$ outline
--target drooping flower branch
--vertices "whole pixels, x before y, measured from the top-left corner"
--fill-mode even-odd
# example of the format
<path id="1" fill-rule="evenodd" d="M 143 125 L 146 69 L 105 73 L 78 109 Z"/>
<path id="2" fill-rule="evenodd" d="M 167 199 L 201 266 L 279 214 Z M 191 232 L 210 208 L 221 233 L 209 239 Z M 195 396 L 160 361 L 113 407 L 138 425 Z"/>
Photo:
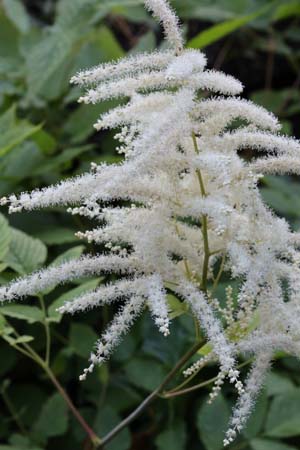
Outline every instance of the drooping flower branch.
<path id="1" fill-rule="evenodd" d="M 176 16 L 166 0 L 146 0 L 145 5 L 162 24 L 170 49 L 130 57 L 81 72 L 71 80 L 87 90 L 79 100 L 87 104 L 114 98 L 127 98 L 128 102 L 101 116 L 95 125 L 96 130 L 117 129 L 118 151 L 125 156 L 123 163 L 110 165 L 93 165 L 89 173 L 44 189 L 2 199 L 2 204 L 9 204 L 10 212 L 60 205 L 67 205 L 71 213 L 89 217 L 97 222 L 95 228 L 77 235 L 91 242 L 106 244 L 107 252 L 94 257 L 85 256 L 77 261 L 46 269 L 0 288 L 0 301 L 8 301 L 37 293 L 49 286 L 67 282 L 79 277 L 103 273 L 113 273 L 123 275 L 120 280 L 86 293 L 61 307 L 60 313 L 73 313 L 121 300 L 121 309 L 96 345 L 82 379 L 107 357 L 146 306 L 159 329 L 166 337 L 169 333 L 169 310 L 166 286 L 188 306 L 212 347 L 211 359 L 219 361 L 220 371 L 212 396 L 217 395 L 226 377 L 235 385 L 239 396 L 224 443 L 229 444 L 244 425 L 251 411 L 258 387 L 262 383 L 275 350 L 280 349 L 299 357 L 300 281 L 300 237 L 293 233 L 284 219 L 275 216 L 262 200 L 258 188 L 258 182 L 265 173 L 300 173 L 300 142 L 277 134 L 280 128 L 277 119 L 265 109 L 238 97 L 244 89 L 239 81 L 221 72 L 206 69 L 206 58 L 200 51 L 184 49 L 181 29 Z M 232 297 L 232 292 L 228 289 L 226 306 L 222 308 L 213 294 L 223 270 L 242 283 L 236 303 Z M 240 380 L 236 362 L 240 354 L 254 355 L 254 363 L 244 387 Z M 246 162 L 239 152 L 244 149 L 257 150 L 257 156 Z M 204 364 L 202 359 L 185 372 L 189 376 Z M 288 293 L 284 292 L 283 281 L 288 282 Z M 255 331 L 249 331 L 255 319 Z"/>

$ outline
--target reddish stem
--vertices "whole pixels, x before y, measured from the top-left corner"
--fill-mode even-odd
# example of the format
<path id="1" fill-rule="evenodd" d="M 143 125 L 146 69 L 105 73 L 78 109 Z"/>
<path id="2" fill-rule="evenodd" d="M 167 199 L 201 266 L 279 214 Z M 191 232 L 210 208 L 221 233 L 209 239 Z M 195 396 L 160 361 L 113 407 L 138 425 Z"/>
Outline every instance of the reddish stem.
<path id="1" fill-rule="evenodd" d="M 66 402 L 70 410 L 82 427 L 95 447 L 101 446 L 101 440 L 85 420 L 73 403 L 71 399 L 68 395 L 55 376 L 49 368 L 45 368 L 46 371 L 50 379 Z"/>

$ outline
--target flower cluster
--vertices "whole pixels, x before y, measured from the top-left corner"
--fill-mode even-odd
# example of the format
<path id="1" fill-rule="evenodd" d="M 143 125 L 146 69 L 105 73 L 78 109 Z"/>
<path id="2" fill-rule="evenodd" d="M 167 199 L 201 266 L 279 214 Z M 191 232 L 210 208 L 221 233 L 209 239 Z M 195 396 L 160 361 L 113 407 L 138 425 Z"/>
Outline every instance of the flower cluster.
<path id="1" fill-rule="evenodd" d="M 60 313 L 74 313 L 121 300 L 120 310 L 97 344 L 82 379 L 98 364 L 107 359 L 124 334 L 143 310 L 147 306 L 158 328 L 166 337 L 169 333 L 169 308 L 166 295 L 166 285 L 187 305 L 198 321 L 212 348 L 212 353 L 186 371 L 187 376 L 198 370 L 209 360 L 219 361 L 219 376 L 212 395 L 213 399 L 227 377 L 238 390 L 238 399 L 224 443 L 229 444 L 245 424 L 275 351 L 280 350 L 299 356 L 300 282 L 300 236 L 290 230 L 286 221 L 275 216 L 263 202 L 258 189 L 259 180 L 265 174 L 300 173 L 300 142 L 278 134 L 280 126 L 272 114 L 251 102 L 238 97 L 244 88 L 239 81 L 221 72 L 206 69 L 206 58 L 200 51 L 184 48 L 182 35 L 176 16 L 166 0 L 145 0 L 146 7 L 161 21 L 169 47 L 165 50 L 133 56 L 84 71 L 73 77 L 72 82 L 86 89 L 79 102 L 95 103 L 114 98 L 127 98 L 127 103 L 115 108 L 101 116 L 95 125 L 96 130 L 117 129 L 118 151 L 125 156 L 121 164 L 92 165 L 91 172 L 44 189 L 2 199 L 2 204 L 8 203 L 11 212 L 66 204 L 71 213 L 89 217 L 97 223 L 94 229 L 77 235 L 92 242 L 105 244 L 107 252 L 96 256 L 85 256 L 78 260 L 40 271 L 1 288 L 0 297 L 3 302 L 35 294 L 47 287 L 92 274 L 109 273 L 120 274 L 119 280 L 86 293 L 61 307 Z M 214 297 L 214 288 L 218 281 L 217 266 L 242 282 L 236 303 L 229 289 L 225 309 Z M 244 386 L 239 379 L 236 361 L 240 354 L 253 354 L 254 362 Z M 239 152 L 249 148 L 258 156 L 246 161 Z M 288 287 L 287 292 L 283 292 L 283 280 Z"/>

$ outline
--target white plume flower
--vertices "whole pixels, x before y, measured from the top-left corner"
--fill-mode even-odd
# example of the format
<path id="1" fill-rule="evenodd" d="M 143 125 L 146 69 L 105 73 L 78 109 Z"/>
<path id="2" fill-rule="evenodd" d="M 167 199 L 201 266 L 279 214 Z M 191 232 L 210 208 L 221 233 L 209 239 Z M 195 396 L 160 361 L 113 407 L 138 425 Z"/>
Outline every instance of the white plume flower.
<path id="1" fill-rule="evenodd" d="M 245 385 L 245 389 L 241 395 L 235 408 L 230 423 L 230 427 L 227 431 L 224 441 L 225 446 L 229 445 L 235 438 L 238 432 L 240 432 L 244 427 L 254 405 L 254 402 L 260 391 L 265 380 L 265 376 L 270 364 L 271 355 L 266 350 L 257 354 L 256 360 L 253 365 Z"/>
<path id="2" fill-rule="evenodd" d="M 173 47 L 178 53 L 183 47 L 184 43 L 181 31 L 179 27 L 179 23 L 178 19 L 176 15 L 173 11 L 169 4 L 167 0 L 145 0 L 145 5 L 148 10 L 152 12 L 153 16 L 159 20 L 163 27 L 165 34 L 167 40 L 170 46 Z"/>
<path id="3" fill-rule="evenodd" d="M 113 302 L 121 302 L 119 311 L 96 345 L 83 378 L 108 357 L 144 308 L 148 308 L 158 328 L 166 337 L 169 333 L 169 311 L 167 292 L 170 287 L 196 318 L 211 348 L 211 354 L 185 371 L 187 376 L 195 373 L 208 361 L 217 360 L 221 369 L 211 399 L 217 394 L 226 378 L 235 386 L 239 397 L 224 443 L 229 444 L 245 424 L 274 353 L 279 349 L 299 357 L 300 283 L 300 235 L 292 232 L 284 219 L 276 217 L 262 201 L 258 188 L 259 178 L 268 173 L 300 173 L 300 143 L 294 139 L 279 135 L 280 126 L 273 114 L 239 97 L 244 87 L 239 81 L 220 72 L 206 69 L 206 58 L 200 51 L 184 49 L 182 34 L 176 15 L 166 0 L 145 0 L 145 5 L 162 24 L 169 46 L 168 50 L 133 56 L 81 72 L 72 78 L 72 82 L 88 89 L 79 100 L 87 104 L 114 98 L 128 99 L 125 103 L 102 115 L 95 125 L 95 129 L 117 129 L 118 151 L 125 156 L 121 164 L 92 165 L 91 172 L 43 189 L 1 199 L 1 205 L 8 204 L 10 212 L 62 205 L 71 213 L 86 216 L 95 221 L 95 229 L 78 233 L 78 237 L 106 245 L 107 252 L 45 269 L 0 288 L 0 301 L 4 302 L 36 294 L 49 287 L 86 276 L 105 273 L 121 275 L 118 281 L 104 285 L 67 303 L 58 310 L 62 313 L 75 313 Z M 214 297 L 214 285 L 218 283 L 217 266 L 241 282 L 237 305 L 233 302 L 231 290 L 227 290 L 227 306 L 223 309 Z M 243 388 L 236 365 L 237 357 L 245 353 L 254 355 L 255 363 Z M 246 161 L 239 152 L 248 148 L 258 156 Z M 288 292 L 283 290 L 287 282 Z"/>

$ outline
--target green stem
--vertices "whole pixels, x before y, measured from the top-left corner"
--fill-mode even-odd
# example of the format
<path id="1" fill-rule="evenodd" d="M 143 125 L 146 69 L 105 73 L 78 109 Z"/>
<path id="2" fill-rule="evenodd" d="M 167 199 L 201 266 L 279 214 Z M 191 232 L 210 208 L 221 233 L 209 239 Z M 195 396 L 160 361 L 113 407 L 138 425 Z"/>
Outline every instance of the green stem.
<path id="1" fill-rule="evenodd" d="M 187 276 L 189 280 L 193 277 L 192 276 L 189 266 L 188 262 L 185 258 L 183 261 L 186 273 Z M 180 231 L 177 223 L 175 223 L 175 227 L 177 235 L 180 237 Z"/>
<path id="2" fill-rule="evenodd" d="M 170 393 L 176 392 L 180 390 L 192 381 L 206 365 L 208 362 L 206 364 L 201 367 L 201 368 L 196 371 L 186 379 L 180 384 L 178 385 L 174 388 L 167 392 Z M 210 362 L 214 361 L 212 360 L 213 361 L 208 361 Z"/>
<path id="3" fill-rule="evenodd" d="M 192 348 L 180 359 L 174 367 L 165 378 L 162 382 L 142 403 L 126 418 L 121 422 L 111 431 L 107 435 L 102 438 L 101 443 L 98 448 L 101 448 L 109 442 L 121 431 L 133 421 L 137 417 L 159 396 L 165 387 L 173 378 L 177 373 L 185 364 L 198 350 L 203 344 L 203 341 L 195 343 Z"/>
<path id="4" fill-rule="evenodd" d="M 236 446 L 231 447 L 231 450 L 241 450 L 248 447 L 249 443 L 246 441 L 247 442 L 242 442 L 235 445 Z"/>
<path id="5" fill-rule="evenodd" d="M 216 376 L 199 384 L 198 384 L 185 389 L 173 391 L 174 390 L 162 393 L 162 397 L 166 399 L 174 397 L 183 395 L 194 391 L 211 384 L 215 382 L 218 378 L 218 376 Z M 238 366 L 238 368 L 241 368 L 247 365 L 253 361 L 253 357 Z"/>
<path id="6" fill-rule="evenodd" d="M 224 252 L 224 248 L 223 248 L 221 249 L 220 249 L 213 251 L 210 252 L 210 256 L 213 256 L 219 253 Z"/>
<path id="7" fill-rule="evenodd" d="M 44 362 L 31 346 L 27 343 L 22 343 L 21 346 L 17 344 L 13 345 L 12 343 L 12 346 L 18 350 L 20 352 L 37 362 L 41 361 L 44 365 Z M 14 334 L 17 338 L 20 337 L 20 334 L 10 325 L 13 330 Z M 8 323 L 7 319 L 6 322 Z"/>
<path id="8" fill-rule="evenodd" d="M 17 344 L 14 344 L 10 343 L 10 344 L 13 348 L 21 353 L 27 357 L 35 361 L 35 359 L 29 352 L 25 350 Z"/>
<path id="9" fill-rule="evenodd" d="M 174 397 L 183 395 L 185 394 L 199 389 L 215 382 L 218 378 L 217 376 L 216 376 L 212 378 L 196 385 L 192 386 L 188 388 L 183 389 L 174 391 L 166 392 L 162 394 L 162 397 L 166 399 Z"/>
<path id="10" fill-rule="evenodd" d="M 207 285 L 208 275 L 209 263 L 210 253 L 208 239 L 208 225 L 207 216 L 203 214 L 202 219 L 202 230 L 204 245 L 204 257 L 203 264 L 202 277 L 201 290 L 206 293 L 207 291 Z"/>
<path id="11" fill-rule="evenodd" d="M 166 284 L 175 285 L 173 286 L 178 286 L 179 284 L 175 282 L 169 280 L 165 280 L 164 283 Z"/>
<path id="12" fill-rule="evenodd" d="M 4 389 L 1 390 L 1 395 L 5 404 L 13 419 L 19 428 L 22 434 L 24 435 L 28 435 L 28 433 L 24 425 L 20 419 L 18 414 L 13 404 L 10 399 L 6 393 Z"/>
<path id="13" fill-rule="evenodd" d="M 79 412 L 66 392 L 53 373 L 50 368 L 43 364 L 42 367 L 56 388 L 67 404 L 70 410 L 74 416 L 88 435 L 95 448 L 96 448 L 100 445 L 102 441 L 88 424 L 83 417 Z"/>
<path id="14" fill-rule="evenodd" d="M 198 319 L 194 316 L 193 317 L 194 321 L 195 335 L 197 341 L 201 339 L 201 334 L 200 327 Z"/>
<path id="15" fill-rule="evenodd" d="M 206 293 L 207 291 L 208 272 L 209 266 L 209 259 L 211 255 L 209 247 L 208 230 L 208 220 L 207 215 L 203 214 L 201 218 L 202 228 L 203 241 L 204 245 L 204 256 L 202 273 L 201 290 Z M 200 169 L 197 169 L 196 172 L 200 188 L 201 195 L 203 198 L 207 196 L 203 179 Z M 198 155 L 200 153 L 199 150 L 195 133 L 192 133 L 192 137 L 195 151 Z"/>
<path id="16" fill-rule="evenodd" d="M 85 420 L 75 406 L 70 398 L 67 393 L 61 385 L 50 368 L 46 358 L 44 361 L 40 356 L 31 346 L 26 343 L 22 343 L 22 347 L 18 345 L 11 345 L 16 349 L 23 354 L 35 361 L 39 365 L 49 378 L 60 394 L 66 402 L 71 412 L 80 424 L 88 436 L 92 443 L 95 449 L 100 446 L 101 440 L 92 429 Z M 16 337 L 20 336 L 18 332 L 10 325 Z"/>
<path id="17" fill-rule="evenodd" d="M 6 339 L 5 340 L 5 336 L 2 336 L 3 339 L 10 345 L 15 349 L 21 353 L 29 358 L 33 359 L 35 362 L 36 360 L 34 353 L 35 353 L 33 349 L 27 344 L 26 343 L 22 343 L 21 345 L 13 343 Z M 20 335 L 17 331 L 6 318 L 6 322 L 13 331 L 13 335 L 17 338 L 21 337 L 20 336 Z"/>
<path id="18" fill-rule="evenodd" d="M 54 374 L 47 363 L 41 358 L 33 351 L 36 356 L 36 363 L 42 368 L 49 378 L 67 404 L 69 409 L 73 415 L 77 420 L 84 430 L 89 437 L 95 448 L 101 444 L 101 440 L 92 429 L 88 424 L 75 406 L 71 399 Z"/>
<path id="19" fill-rule="evenodd" d="M 45 329 L 46 341 L 45 361 L 46 365 L 49 366 L 50 360 L 51 339 L 51 336 L 49 323 L 47 319 L 47 313 L 43 296 L 39 295 L 38 297 L 43 314 L 43 324 Z"/>
<path id="20" fill-rule="evenodd" d="M 219 270 L 217 275 L 215 279 L 212 287 L 211 294 L 213 294 L 217 287 L 219 283 L 221 277 L 224 270 L 225 261 L 226 257 L 225 253 L 223 253 Z"/>

